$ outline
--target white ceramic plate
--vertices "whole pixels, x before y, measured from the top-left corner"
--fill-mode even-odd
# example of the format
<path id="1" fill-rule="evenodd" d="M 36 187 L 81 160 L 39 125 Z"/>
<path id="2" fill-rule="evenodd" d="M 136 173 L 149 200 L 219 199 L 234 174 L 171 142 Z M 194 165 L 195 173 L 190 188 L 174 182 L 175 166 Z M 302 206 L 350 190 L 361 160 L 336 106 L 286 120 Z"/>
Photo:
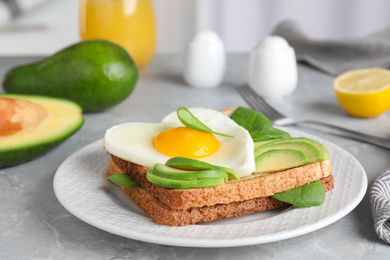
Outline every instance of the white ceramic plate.
<path id="1" fill-rule="evenodd" d="M 66 159 L 56 172 L 54 180 L 54 191 L 61 204 L 70 212 L 82 220 L 98 228 L 124 237 L 152 243 L 176 246 L 199 247 L 226 247 L 259 244 L 282 240 L 305 234 L 322 228 L 338 220 L 353 210 L 361 201 L 367 189 L 367 179 L 364 169 L 356 159 L 340 147 L 321 139 L 295 130 L 287 129 L 293 136 L 305 136 L 320 141 L 328 148 L 333 166 L 333 173 L 335 180 L 335 189 L 326 193 L 326 200 L 321 206 L 308 208 L 285 208 L 256 213 L 250 215 L 182 227 L 172 227 L 155 224 L 150 218 L 127 197 L 122 192 L 115 184 L 106 181 L 109 157 L 103 148 L 103 140 L 99 140 L 90 144 L 76 152 Z"/>

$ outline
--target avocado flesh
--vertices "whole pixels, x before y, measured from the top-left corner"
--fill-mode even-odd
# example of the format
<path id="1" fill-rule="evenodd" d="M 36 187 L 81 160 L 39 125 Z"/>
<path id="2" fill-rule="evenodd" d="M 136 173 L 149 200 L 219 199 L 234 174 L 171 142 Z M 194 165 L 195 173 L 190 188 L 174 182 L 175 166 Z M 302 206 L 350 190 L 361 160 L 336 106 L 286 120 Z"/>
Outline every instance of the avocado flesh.
<path id="1" fill-rule="evenodd" d="M 255 158 L 256 165 L 256 169 L 254 173 L 259 174 L 257 173 L 273 172 L 280 171 L 292 168 L 301 166 L 310 163 L 309 158 L 302 152 L 297 150 L 289 149 L 280 149 L 276 150 L 270 150 L 263 153 Z"/>
<path id="2" fill-rule="evenodd" d="M 329 159 L 329 153 L 325 146 L 319 142 L 309 138 L 303 137 L 297 137 L 288 139 L 271 140 L 271 142 L 268 142 L 268 145 L 280 143 L 293 142 L 305 142 L 315 146 L 319 151 L 323 160 L 325 160 Z M 256 148 L 257 147 L 261 145 L 259 141 L 259 144 L 256 147 L 256 142 L 255 145 Z"/>
<path id="3" fill-rule="evenodd" d="M 168 179 L 181 180 L 194 180 L 211 178 L 224 177 L 227 181 L 228 177 L 228 173 L 227 172 L 220 169 L 212 170 L 208 170 L 192 171 L 179 169 L 164 165 L 165 164 L 157 164 L 155 165 L 154 166 L 154 174 Z"/>
<path id="4" fill-rule="evenodd" d="M 205 187 L 221 185 L 225 183 L 225 178 L 223 177 L 219 177 L 203 179 L 195 180 L 185 180 L 169 179 L 155 174 L 153 168 L 149 168 L 147 171 L 146 178 L 151 182 L 157 185 L 162 186 L 167 188 L 178 189 L 198 188 Z"/>
<path id="5" fill-rule="evenodd" d="M 49 116 L 45 123 L 37 129 L 29 133 L 21 134 L 20 135 L 16 134 L 4 137 L 0 137 L 0 167 L 6 167 L 16 165 L 33 159 L 45 153 L 59 144 L 78 130 L 82 125 L 84 121 L 82 114 L 82 109 L 78 105 L 71 101 L 54 98 L 37 96 L 17 95 L 12 95 L 6 94 L 0 96 L 1 97 L 20 99 L 24 99 L 40 105 L 45 108 L 49 115 Z"/>
<path id="6" fill-rule="evenodd" d="M 260 141 L 254 142 L 254 149 L 255 149 L 261 146 L 266 144 L 267 143 L 276 141 L 274 139 L 270 139 L 272 140 Z M 280 140 L 284 140 L 286 139 L 282 139 Z M 278 138 L 277 140 L 279 140 Z"/>
<path id="7" fill-rule="evenodd" d="M 102 111 L 119 103 L 129 96 L 134 88 L 138 77 L 138 71 L 136 66 L 131 58 L 123 48 L 111 42 L 102 40 L 92 40 L 78 43 L 68 47 L 47 58 L 32 64 L 19 66 L 12 69 L 5 75 L 3 83 L 3 89 L 9 93 L 50 96 L 69 99 L 77 103 L 82 107 L 84 112 L 91 112 Z"/>
<path id="8" fill-rule="evenodd" d="M 293 142 L 287 141 L 285 142 L 277 142 L 275 143 L 271 142 L 263 145 L 255 149 L 255 157 L 256 157 L 267 151 L 271 150 L 280 149 L 291 149 L 298 150 L 304 153 L 308 158 L 310 162 L 310 163 L 314 163 L 323 161 L 323 159 L 319 150 L 313 145 L 309 143 L 305 142 Z"/>
<path id="9" fill-rule="evenodd" d="M 165 164 L 165 165 L 179 169 L 186 170 L 194 171 L 197 170 L 222 170 L 228 172 L 229 176 L 229 179 L 238 179 L 240 178 L 236 171 L 233 169 L 228 168 L 220 166 L 210 164 L 206 162 L 200 161 L 199 160 L 182 157 L 173 157 L 168 160 Z"/>

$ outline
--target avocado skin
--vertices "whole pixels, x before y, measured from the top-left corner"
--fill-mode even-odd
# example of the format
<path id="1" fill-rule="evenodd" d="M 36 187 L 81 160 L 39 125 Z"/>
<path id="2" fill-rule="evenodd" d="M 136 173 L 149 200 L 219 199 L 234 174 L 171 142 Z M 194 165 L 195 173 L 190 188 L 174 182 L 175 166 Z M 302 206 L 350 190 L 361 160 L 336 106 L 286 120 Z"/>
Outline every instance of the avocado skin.
<path id="1" fill-rule="evenodd" d="M 32 146 L 22 147 L 16 149 L 0 151 L 0 168 L 3 168 L 17 165 L 34 159 L 48 152 L 61 143 L 76 132 L 82 125 L 84 120 L 79 123 L 81 124 L 75 126 L 75 128 L 68 132 L 68 135 L 62 136 L 55 140 L 50 140 Z"/>
<path id="2" fill-rule="evenodd" d="M 70 46 L 45 59 L 35 63 L 19 66 L 12 69 L 5 75 L 3 83 L 3 89 L 9 93 L 42 95 L 69 99 L 77 103 L 82 107 L 84 112 L 96 112 L 104 110 L 119 103 L 129 96 L 133 90 L 138 78 L 138 71 L 134 62 L 127 52 L 121 46 L 105 40 L 91 40 L 81 42 Z"/>

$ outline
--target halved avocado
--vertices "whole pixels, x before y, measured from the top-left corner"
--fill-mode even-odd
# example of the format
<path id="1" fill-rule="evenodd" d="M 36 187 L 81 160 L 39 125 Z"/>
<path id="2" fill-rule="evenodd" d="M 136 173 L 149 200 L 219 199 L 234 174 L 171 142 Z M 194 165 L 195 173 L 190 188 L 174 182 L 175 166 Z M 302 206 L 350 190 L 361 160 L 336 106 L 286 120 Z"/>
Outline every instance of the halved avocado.
<path id="1" fill-rule="evenodd" d="M 8 94 L 0 95 L 0 125 L 0 168 L 16 165 L 33 159 L 47 152 L 51 149 L 58 145 L 78 130 L 82 125 L 84 121 L 81 107 L 77 104 L 71 101 L 57 98 L 37 96 Z"/>

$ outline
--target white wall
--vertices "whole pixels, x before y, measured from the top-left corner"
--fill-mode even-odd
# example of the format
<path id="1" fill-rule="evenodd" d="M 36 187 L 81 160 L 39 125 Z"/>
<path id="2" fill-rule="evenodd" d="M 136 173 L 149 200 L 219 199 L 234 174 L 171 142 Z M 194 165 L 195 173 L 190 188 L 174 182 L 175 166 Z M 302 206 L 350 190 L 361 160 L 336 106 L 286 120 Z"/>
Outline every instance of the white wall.
<path id="1" fill-rule="evenodd" d="M 385 0 L 154 0 L 158 31 L 158 46 L 157 51 L 161 53 L 174 52 L 181 52 L 194 33 L 198 30 L 205 29 L 213 29 L 222 37 L 229 52 L 243 52 L 248 51 L 262 38 L 269 33 L 276 24 L 285 19 L 292 19 L 297 21 L 308 36 L 315 38 L 334 38 L 360 36 L 379 30 L 390 25 L 390 0 Z M 36 8 L 8 24 L 3 24 L 0 28 L 0 55 L 48 55 L 68 45 L 78 41 L 78 0 L 50 0 L 38 8 Z M 29 31 L 12 31 L 3 29 L 8 26 L 36 26 L 37 30 Z"/>
<path id="2" fill-rule="evenodd" d="M 194 32 L 199 29 L 214 29 L 224 39 L 228 50 L 234 52 L 248 51 L 262 38 L 271 32 L 277 23 L 285 19 L 292 19 L 298 22 L 307 35 L 314 38 L 337 38 L 363 36 L 371 32 L 390 26 L 390 0 L 384 0 L 197 0 L 155 0 L 156 11 L 159 22 L 161 38 L 159 50 L 163 52 L 173 52 L 182 48 Z M 180 30 L 176 26 L 170 27 L 171 22 L 184 26 Z M 170 43 L 166 42 L 165 35 L 169 35 Z M 194 17 L 199 19 L 194 21 L 187 17 Z M 175 14 L 173 18 L 169 16 Z"/>

